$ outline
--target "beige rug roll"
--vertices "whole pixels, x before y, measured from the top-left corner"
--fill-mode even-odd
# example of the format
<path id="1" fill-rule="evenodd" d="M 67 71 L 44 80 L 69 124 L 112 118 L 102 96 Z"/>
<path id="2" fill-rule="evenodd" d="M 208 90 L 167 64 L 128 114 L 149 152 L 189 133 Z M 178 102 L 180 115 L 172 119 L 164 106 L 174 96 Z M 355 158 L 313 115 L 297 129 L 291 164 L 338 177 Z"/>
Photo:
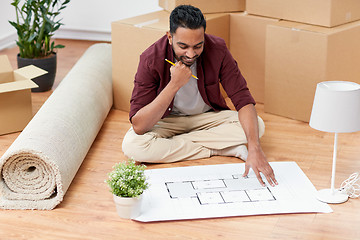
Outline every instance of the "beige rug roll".
<path id="1" fill-rule="evenodd" d="M 71 70 L 18 137 L 1 158 L 0 163 L 1 176 L 0 183 L 0 208 L 9 209 L 28 209 L 51 210 L 61 202 L 74 177 L 99 131 L 113 103 L 112 95 L 111 44 L 95 44 L 89 48 Z"/>

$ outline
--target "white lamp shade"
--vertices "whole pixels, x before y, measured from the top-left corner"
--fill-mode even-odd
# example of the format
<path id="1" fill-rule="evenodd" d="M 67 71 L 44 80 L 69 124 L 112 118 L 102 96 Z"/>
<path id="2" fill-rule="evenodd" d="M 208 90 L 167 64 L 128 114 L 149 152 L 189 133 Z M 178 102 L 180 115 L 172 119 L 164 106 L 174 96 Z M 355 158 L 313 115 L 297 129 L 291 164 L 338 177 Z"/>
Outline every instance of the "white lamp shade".
<path id="1" fill-rule="evenodd" d="M 356 83 L 343 81 L 328 81 L 326 82 L 322 82 L 317 84 L 309 126 L 315 129 L 326 132 L 343 133 L 360 131 L 360 85 Z"/>

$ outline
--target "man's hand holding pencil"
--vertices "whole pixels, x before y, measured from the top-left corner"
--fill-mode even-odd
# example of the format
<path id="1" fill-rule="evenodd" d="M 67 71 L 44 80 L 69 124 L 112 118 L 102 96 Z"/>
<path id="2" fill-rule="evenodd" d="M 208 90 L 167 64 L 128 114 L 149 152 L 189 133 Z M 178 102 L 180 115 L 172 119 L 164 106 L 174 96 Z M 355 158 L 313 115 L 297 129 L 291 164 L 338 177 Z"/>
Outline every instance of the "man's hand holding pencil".
<path id="1" fill-rule="evenodd" d="M 170 67 L 171 80 L 170 83 L 175 88 L 177 92 L 182 86 L 186 85 L 191 78 L 192 77 L 192 73 L 190 68 L 180 61 L 178 61 L 178 62 Z"/>
<path id="2" fill-rule="evenodd" d="M 167 59 L 164 60 L 166 61 L 172 65 L 175 66 L 176 64 Z M 198 79 L 196 76 L 192 75 L 190 75 L 196 79 Z"/>

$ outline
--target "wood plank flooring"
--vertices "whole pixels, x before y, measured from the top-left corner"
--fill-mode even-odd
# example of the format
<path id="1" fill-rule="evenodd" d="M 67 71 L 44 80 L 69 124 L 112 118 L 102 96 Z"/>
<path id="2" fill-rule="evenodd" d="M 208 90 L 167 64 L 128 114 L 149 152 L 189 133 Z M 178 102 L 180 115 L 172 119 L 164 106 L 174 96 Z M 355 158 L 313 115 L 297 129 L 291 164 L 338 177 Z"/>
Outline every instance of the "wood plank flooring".
<path id="1" fill-rule="evenodd" d="M 127 113 L 116 110 L 111 110 L 103 126 L 74 179 L 61 204 L 52 211 L 0 210 L 0 239 L 157 239 L 293 239 L 360 239 L 360 199 L 351 199 L 345 203 L 331 206 L 335 212 L 328 214 L 288 214 L 208 219 L 199 220 L 144 223 L 122 219 L 117 216 L 111 194 L 104 182 L 113 165 L 118 162 L 126 159 L 121 150 L 121 145 L 124 134 L 130 126 Z M 269 161 L 295 161 L 310 179 L 317 189 L 330 187 L 332 156 L 333 134 L 323 133 L 310 128 L 307 123 L 293 120 L 265 113 L 263 104 L 257 104 L 256 108 L 260 116 L 264 119 L 266 126 L 266 132 L 261 142 Z M 337 187 L 352 173 L 360 170 L 360 133 L 339 134 L 338 147 L 338 159 L 335 183 Z M 60 40 L 56 42 L 66 45 L 66 49 L 61 49 L 58 53 L 58 71 L 54 89 L 89 46 L 95 43 L 90 41 Z M 148 164 L 148 169 L 211 164 L 238 163 L 239 159 L 228 157 L 211 157 L 211 158 L 167 164 Z M 53 91 L 42 93 L 32 93 L 34 115 Z M 2 155 L 20 133 L 0 136 L 0 155 Z M 0 55 L 7 54 L 16 69 L 16 60 L 17 48 L 16 47 L 0 51 Z"/>

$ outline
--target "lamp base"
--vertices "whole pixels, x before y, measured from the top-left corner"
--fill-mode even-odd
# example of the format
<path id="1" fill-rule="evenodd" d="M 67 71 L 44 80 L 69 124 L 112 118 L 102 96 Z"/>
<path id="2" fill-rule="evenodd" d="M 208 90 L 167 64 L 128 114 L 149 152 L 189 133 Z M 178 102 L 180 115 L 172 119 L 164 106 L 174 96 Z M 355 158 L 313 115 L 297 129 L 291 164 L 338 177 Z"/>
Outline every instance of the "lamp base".
<path id="1" fill-rule="evenodd" d="M 344 193 L 337 190 L 333 190 L 335 191 L 333 193 L 331 189 L 322 189 L 317 192 L 317 199 L 323 202 L 328 203 L 342 203 L 347 201 L 348 199 L 348 195 Z"/>

